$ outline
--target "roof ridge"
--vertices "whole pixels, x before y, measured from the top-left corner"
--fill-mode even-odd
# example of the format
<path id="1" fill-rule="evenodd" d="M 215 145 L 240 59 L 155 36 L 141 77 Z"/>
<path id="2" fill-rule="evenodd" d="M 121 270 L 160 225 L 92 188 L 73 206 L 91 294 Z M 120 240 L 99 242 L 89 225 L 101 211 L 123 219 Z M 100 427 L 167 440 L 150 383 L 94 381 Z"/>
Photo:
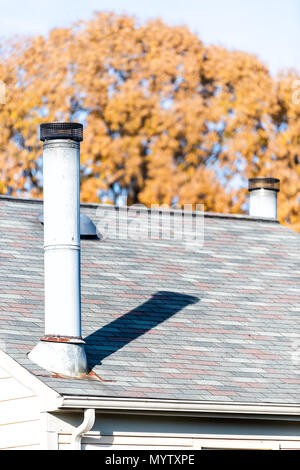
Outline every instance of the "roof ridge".
<path id="1" fill-rule="evenodd" d="M 178 215 L 187 214 L 193 216 L 202 215 L 208 218 L 217 218 L 237 220 L 243 220 L 261 222 L 274 223 L 279 224 L 279 221 L 277 219 L 261 217 L 250 216 L 246 214 L 223 213 L 200 211 L 188 211 L 180 209 L 172 208 L 168 209 L 162 208 L 148 208 L 142 205 L 124 206 L 118 206 L 111 204 L 96 203 L 84 202 L 80 202 L 80 206 L 83 207 L 97 208 L 101 207 L 110 210 L 124 211 L 132 210 L 150 212 L 168 213 L 171 215 Z M 0 201 L 5 200 L 14 202 L 36 204 L 42 204 L 44 199 L 34 198 L 27 198 L 4 195 L 0 195 Z"/>

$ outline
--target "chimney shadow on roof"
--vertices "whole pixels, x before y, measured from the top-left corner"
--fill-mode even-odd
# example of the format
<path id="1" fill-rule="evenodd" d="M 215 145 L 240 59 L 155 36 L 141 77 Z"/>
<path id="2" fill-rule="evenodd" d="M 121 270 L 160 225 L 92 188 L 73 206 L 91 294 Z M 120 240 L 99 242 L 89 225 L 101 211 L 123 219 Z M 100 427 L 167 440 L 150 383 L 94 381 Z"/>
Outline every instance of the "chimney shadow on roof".
<path id="1" fill-rule="evenodd" d="M 162 323 L 175 314 L 189 305 L 197 303 L 200 298 L 181 293 L 166 291 L 157 291 L 150 299 L 122 316 L 99 329 L 85 338 L 87 358 L 90 371 L 96 366 L 101 364 L 102 360 L 151 330 L 158 325 Z M 143 344 L 139 343 L 136 347 L 143 347 Z M 139 355 L 136 351 L 135 355 Z"/>

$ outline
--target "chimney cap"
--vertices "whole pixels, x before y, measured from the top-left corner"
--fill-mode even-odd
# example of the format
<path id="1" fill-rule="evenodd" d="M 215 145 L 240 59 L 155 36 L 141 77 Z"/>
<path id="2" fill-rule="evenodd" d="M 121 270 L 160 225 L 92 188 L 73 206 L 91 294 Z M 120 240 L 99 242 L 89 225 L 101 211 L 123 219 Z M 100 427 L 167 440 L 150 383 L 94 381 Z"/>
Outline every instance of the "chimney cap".
<path id="1" fill-rule="evenodd" d="M 83 140 L 83 125 L 79 123 L 71 122 L 54 122 L 52 123 L 47 123 L 41 124 L 40 129 L 40 139 L 41 141 L 57 139 L 68 139 L 80 142 Z"/>
<path id="2" fill-rule="evenodd" d="M 272 190 L 278 192 L 280 191 L 280 180 L 276 178 L 266 177 L 261 177 L 259 178 L 250 178 L 248 182 L 248 190 L 250 191 L 258 189 L 265 189 Z"/>

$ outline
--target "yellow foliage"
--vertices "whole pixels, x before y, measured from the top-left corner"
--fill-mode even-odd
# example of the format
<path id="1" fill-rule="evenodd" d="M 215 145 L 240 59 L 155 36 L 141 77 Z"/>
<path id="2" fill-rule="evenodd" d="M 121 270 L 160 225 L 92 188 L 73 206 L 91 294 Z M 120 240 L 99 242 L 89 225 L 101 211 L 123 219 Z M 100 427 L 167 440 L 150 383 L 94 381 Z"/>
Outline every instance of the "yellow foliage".
<path id="1" fill-rule="evenodd" d="M 248 177 L 272 176 L 281 178 L 279 213 L 281 222 L 300 231 L 300 213 L 298 209 L 300 194 L 300 105 L 293 102 L 294 84 L 300 75 L 292 71 L 275 78 L 271 77 L 267 69 L 255 56 L 214 46 L 207 47 L 185 27 L 165 25 L 161 20 L 151 21 L 141 26 L 132 17 L 107 13 L 95 14 L 91 21 L 75 23 L 71 28 L 53 30 L 48 36 L 12 42 L 0 50 L 0 80 L 4 81 L 7 89 L 5 106 L 0 104 L 0 160 L 1 176 L 0 193 L 16 194 L 29 192 L 36 197 L 42 197 L 40 169 L 41 146 L 36 135 L 39 123 L 57 120 L 79 120 L 85 123 L 84 139 L 81 155 L 82 173 L 81 196 L 83 201 L 98 202 L 105 194 L 105 200 L 113 202 L 116 195 L 115 184 L 127 192 L 129 203 L 189 204 L 204 203 L 206 211 L 233 212 L 241 211 L 248 192 L 231 184 L 237 173 L 245 186 Z"/>

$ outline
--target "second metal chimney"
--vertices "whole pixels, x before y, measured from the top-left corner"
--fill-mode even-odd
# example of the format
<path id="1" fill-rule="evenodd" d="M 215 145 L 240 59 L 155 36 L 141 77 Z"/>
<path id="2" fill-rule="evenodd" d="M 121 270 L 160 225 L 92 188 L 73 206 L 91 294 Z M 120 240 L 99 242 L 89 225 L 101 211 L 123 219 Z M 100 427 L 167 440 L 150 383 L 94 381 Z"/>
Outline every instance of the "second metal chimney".
<path id="1" fill-rule="evenodd" d="M 277 194 L 280 189 L 280 180 L 275 178 L 249 178 L 249 184 L 248 188 L 250 193 L 249 208 L 249 215 L 255 217 L 259 217 L 277 219 Z"/>
<path id="2" fill-rule="evenodd" d="M 44 213 L 44 252 L 45 316 L 45 334 L 28 356 L 31 360 L 47 370 L 68 377 L 79 377 L 87 374 L 87 361 L 83 341 L 81 337 L 80 263 L 80 143 L 82 139 L 83 129 L 81 124 L 75 123 L 53 123 L 41 125 L 40 138 L 43 142 Z"/>

